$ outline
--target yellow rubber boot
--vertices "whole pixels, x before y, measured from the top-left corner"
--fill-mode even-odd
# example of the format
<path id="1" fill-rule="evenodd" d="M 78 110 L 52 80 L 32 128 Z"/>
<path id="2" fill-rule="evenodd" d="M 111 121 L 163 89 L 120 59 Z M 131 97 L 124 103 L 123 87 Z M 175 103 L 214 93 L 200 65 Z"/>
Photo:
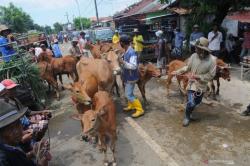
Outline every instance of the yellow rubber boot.
<path id="1" fill-rule="evenodd" d="M 136 112 L 133 114 L 132 115 L 133 118 L 136 118 L 142 116 L 144 113 L 144 111 L 140 102 L 138 99 L 135 99 L 133 103 L 132 102 L 132 107 L 135 108 Z"/>
<path id="2" fill-rule="evenodd" d="M 132 104 L 129 100 L 128 103 L 127 107 L 126 107 L 122 109 L 126 112 L 130 112 L 129 111 L 133 110 Z"/>

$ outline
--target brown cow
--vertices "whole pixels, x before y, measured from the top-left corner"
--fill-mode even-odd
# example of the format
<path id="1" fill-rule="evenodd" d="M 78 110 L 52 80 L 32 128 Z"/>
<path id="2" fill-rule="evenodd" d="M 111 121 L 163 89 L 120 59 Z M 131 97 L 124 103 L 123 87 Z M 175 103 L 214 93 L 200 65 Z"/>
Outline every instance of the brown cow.
<path id="1" fill-rule="evenodd" d="M 150 63 L 143 65 L 144 64 L 140 64 L 139 67 L 139 81 L 138 79 L 137 84 L 138 86 L 144 101 L 145 102 L 147 103 L 147 100 L 145 94 L 145 86 L 148 81 L 153 77 L 160 77 L 161 75 L 160 70 L 155 67 L 152 63 Z"/>
<path id="2" fill-rule="evenodd" d="M 47 81 L 49 83 L 47 84 L 53 85 L 51 86 L 55 89 L 56 93 L 57 100 L 61 99 L 60 98 L 58 84 L 55 78 L 54 77 L 51 64 L 50 64 L 47 62 L 40 62 L 38 63 L 37 63 L 40 73 L 40 75 L 42 79 Z"/>
<path id="3" fill-rule="evenodd" d="M 53 58 L 52 56 L 48 56 L 49 55 L 44 52 L 45 53 L 41 53 L 38 58 L 38 62 L 43 61 L 45 61 L 51 64 L 52 66 L 54 77 L 56 78 L 57 75 L 59 75 L 59 79 L 62 85 L 63 85 L 62 79 L 61 75 L 64 74 L 69 74 L 74 81 L 76 81 L 78 80 L 78 76 L 76 70 L 76 65 L 78 61 L 76 57 L 70 55 L 68 56 L 64 56 L 61 58 Z"/>
<path id="4" fill-rule="evenodd" d="M 85 48 L 89 50 L 90 50 L 91 54 L 92 54 L 93 58 L 97 59 L 101 59 L 101 54 L 100 45 L 95 45 L 88 43 L 86 43 Z"/>
<path id="5" fill-rule="evenodd" d="M 210 82 L 209 85 L 208 84 L 210 95 L 212 89 L 212 93 L 215 98 L 215 95 L 219 95 L 220 81 L 219 79 L 222 78 L 225 80 L 230 81 L 231 77 L 230 79 L 230 72 L 228 64 L 226 64 L 223 60 L 219 59 L 217 59 L 216 62 L 217 62 L 216 73 L 215 78 L 214 76 L 213 81 Z M 215 92 L 215 88 L 214 81 L 218 82 L 217 83 L 217 89 Z"/>
<path id="6" fill-rule="evenodd" d="M 93 98 L 95 93 L 98 91 L 98 87 L 97 80 L 94 76 L 89 73 L 85 73 L 87 72 L 86 71 L 82 71 L 85 72 L 84 76 L 86 78 L 84 82 L 82 80 L 69 85 L 64 86 L 66 90 L 67 89 L 70 90 L 72 94 L 72 101 L 73 101 L 75 105 L 79 115 L 82 116 L 87 110 L 91 109 L 92 99 Z M 83 130 L 83 124 L 81 121 L 81 126 Z M 85 140 L 84 136 L 83 139 Z M 79 75 L 80 77 L 82 76 L 80 75 Z"/>
<path id="7" fill-rule="evenodd" d="M 172 72 L 177 70 L 185 66 L 186 64 L 185 62 L 178 60 L 174 60 L 172 61 L 171 61 L 167 67 L 168 68 L 167 72 L 168 70 L 168 75 L 166 87 L 167 89 L 167 93 L 169 96 L 169 91 L 171 82 L 173 77 L 175 76 L 171 74 L 173 73 Z M 177 75 L 176 78 L 177 76 L 177 81 L 179 85 L 180 91 L 184 94 L 186 93 L 186 89 L 188 82 L 188 78 L 186 74 L 181 74 L 183 75 Z"/>
<path id="8" fill-rule="evenodd" d="M 111 97 L 107 92 L 103 91 L 98 91 L 94 96 L 94 103 L 93 101 L 94 108 L 93 110 L 89 110 L 85 112 L 82 118 L 82 122 L 84 123 L 84 128 L 83 133 L 86 134 L 91 137 L 95 137 L 98 136 L 99 141 L 101 150 L 104 154 L 104 164 L 108 166 L 107 154 L 107 150 L 108 142 L 110 143 L 109 146 L 113 154 L 113 161 L 112 159 L 113 166 L 116 165 L 115 148 L 115 144 L 117 139 L 116 126 L 116 110 L 114 102 Z"/>
<path id="9" fill-rule="evenodd" d="M 98 89 L 107 91 L 111 93 L 113 82 L 114 84 L 114 78 L 111 65 L 105 60 L 104 59 L 100 59 L 84 58 L 84 57 L 76 64 L 77 72 L 78 74 L 82 76 L 79 77 L 79 81 L 84 81 L 86 78 L 85 74 L 87 73 L 82 71 L 87 71 L 93 75 L 97 79 L 98 85 Z"/>

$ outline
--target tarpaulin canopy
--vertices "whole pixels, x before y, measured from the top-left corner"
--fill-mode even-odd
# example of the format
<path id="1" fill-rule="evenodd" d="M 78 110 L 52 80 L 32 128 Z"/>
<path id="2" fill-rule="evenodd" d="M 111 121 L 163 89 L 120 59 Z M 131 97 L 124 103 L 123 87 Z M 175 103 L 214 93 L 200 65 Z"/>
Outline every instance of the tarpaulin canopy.
<path id="1" fill-rule="evenodd" d="M 250 23 L 250 11 L 242 11 L 233 13 L 232 14 L 227 16 L 226 18 L 239 21 L 240 22 L 246 23 Z"/>

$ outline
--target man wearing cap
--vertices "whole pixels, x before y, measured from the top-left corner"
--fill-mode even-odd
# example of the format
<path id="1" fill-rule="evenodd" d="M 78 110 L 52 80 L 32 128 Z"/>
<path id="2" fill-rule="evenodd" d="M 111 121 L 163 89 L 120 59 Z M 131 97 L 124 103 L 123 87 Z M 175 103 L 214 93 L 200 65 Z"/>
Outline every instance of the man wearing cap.
<path id="1" fill-rule="evenodd" d="M 166 59 L 165 44 L 166 44 L 164 39 L 163 38 L 163 31 L 159 30 L 155 33 L 158 39 L 158 41 L 156 45 L 155 53 L 157 58 L 157 66 L 160 70 L 160 71 L 162 75 L 162 69 L 165 68 L 166 63 Z"/>
<path id="2" fill-rule="evenodd" d="M 26 112 L 28 110 L 27 107 L 19 110 L 18 108 L 11 104 L 5 101 L 5 99 L 1 98 L 0 99 L 1 110 L 0 113 L 0 165 L 7 166 L 34 166 L 37 164 L 34 164 L 32 160 L 30 160 L 24 152 L 19 148 L 17 146 L 21 141 L 22 140 L 23 132 L 22 126 L 20 120 L 20 119 Z M 33 154 L 28 154 L 31 155 Z"/>
<path id="3" fill-rule="evenodd" d="M 200 38 L 205 36 L 204 35 L 202 31 L 201 33 L 199 30 L 199 25 L 195 24 L 193 27 L 193 32 L 191 33 L 189 43 L 190 41 L 190 49 L 191 53 L 194 53 L 195 52 L 195 48 L 192 44 L 192 42 L 194 42 Z"/>
<path id="4" fill-rule="evenodd" d="M 209 43 L 208 39 L 201 37 L 200 39 L 196 41 L 195 46 L 196 52 L 193 54 L 191 56 L 188 60 L 187 65 L 180 69 L 171 73 L 174 75 L 178 75 L 183 74 L 189 72 L 189 77 L 188 75 L 189 80 L 187 88 L 187 92 L 188 100 L 186 105 L 185 114 L 183 122 L 184 127 L 188 126 L 191 119 L 192 112 L 197 105 L 201 103 L 203 96 L 203 95 L 206 90 L 208 82 L 212 81 L 216 73 L 216 58 L 210 54 L 210 51 L 208 47 Z"/>
<path id="5" fill-rule="evenodd" d="M 78 39 L 74 37 L 72 41 L 72 46 L 69 50 L 70 54 L 75 56 L 80 57 L 82 55 L 80 49 L 78 45 Z"/>
<path id="6" fill-rule="evenodd" d="M 141 54 L 142 56 L 143 46 L 143 36 L 142 36 L 137 28 L 135 28 L 133 32 L 134 32 L 133 43 L 134 49 L 138 56 L 139 61 L 140 63 L 142 59 Z"/>
<path id="7" fill-rule="evenodd" d="M 3 57 L 3 61 L 5 62 L 9 62 L 10 61 L 12 56 L 15 54 L 15 50 L 13 48 L 9 43 L 8 36 L 10 35 L 11 31 L 8 27 L 4 25 L 0 25 L 0 51 Z"/>
<path id="8" fill-rule="evenodd" d="M 122 58 L 123 59 L 119 58 L 120 63 L 123 69 L 122 72 L 122 79 L 125 84 L 125 93 L 126 97 L 128 100 L 128 105 L 125 109 L 124 107 L 124 111 L 130 111 L 135 110 L 135 113 L 132 114 L 132 117 L 136 118 L 142 116 L 144 113 L 144 111 L 140 102 L 134 95 L 134 91 L 135 85 L 139 78 L 138 63 L 138 57 L 136 53 L 132 47 L 130 45 L 130 40 L 129 36 L 125 35 L 122 35 L 120 38 L 120 43 L 121 47 L 125 50 L 125 53 Z"/>
<path id="9" fill-rule="evenodd" d="M 119 43 L 120 39 L 120 37 L 118 33 L 118 30 L 115 30 L 115 33 L 112 38 L 112 43 L 115 44 Z"/>
<path id="10" fill-rule="evenodd" d="M 54 53 L 55 58 L 61 58 L 62 56 L 62 54 L 59 46 L 58 41 L 57 39 L 54 39 L 54 42 L 52 46 L 52 49 Z"/>
<path id="11" fill-rule="evenodd" d="M 215 24 L 213 27 L 213 31 L 209 32 L 208 36 L 209 44 L 208 48 L 211 50 L 211 54 L 217 57 L 218 58 L 220 53 L 221 45 L 222 40 L 223 42 L 223 37 L 221 32 L 219 31 L 218 30 L 218 25 Z"/>

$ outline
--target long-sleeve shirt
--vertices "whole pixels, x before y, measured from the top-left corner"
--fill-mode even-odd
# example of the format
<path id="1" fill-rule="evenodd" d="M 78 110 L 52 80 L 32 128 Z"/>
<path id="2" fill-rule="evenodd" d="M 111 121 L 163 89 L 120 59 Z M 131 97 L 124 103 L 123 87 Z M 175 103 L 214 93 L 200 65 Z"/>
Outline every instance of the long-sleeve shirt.
<path id="1" fill-rule="evenodd" d="M 203 59 L 199 58 L 198 54 L 196 53 L 194 53 L 188 60 L 188 61 L 187 65 L 180 69 L 176 71 L 177 73 L 177 75 L 189 72 L 199 78 L 198 80 L 194 81 L 194 82 L 190 80 L 188 86 L 187 85 L 187 90 L 191 90 L 196 91 L 200 89 L 201 90 L 205 91 L 207 87 L 208 82 L 212 80 L 214 77 L 216 73 L 216 59 L 214 56 L 210 55 L 207 57 Z"/>
<path id="2" fill-rule="evenodd" d="M 190 42 L 191 42 L 195 41 L 201 37 L 204 37 L 204 34 L 201 32 L 192 32 L 190 36 Z"/>
<path id="3" fill-rule="evenodd" d="M 217 31 L 217 35 L 215 38 L 215 34 L 216 35 L 214 31 L 210 31 L 212 32 L 209 32 L 208 36 L 209 44 L 208 48 L 213 51 L 219 51 L 220 49 L 220 45 L 223 39 L 222 34 L 221 32 Z"/>
<path id="4" fill-rule="evenodd" d="M 165 47 L 165 40 L 162 38 L 161 37 L 158 41 L 158 43 L 156 45 L 155 53 L 157 58 L 161 58 L 166 56 Z"/>
<path id="5" fill-rule="evenodd" d="M 181 32 L 177 32 L 175 35 L 175 47 L 182 48 L 184 39 L 185 37 L 183 33 Z"/>
<path id="6" fill-rule="evenodd" d="M 133 39 L 134 48 L 136 52 L 140 52 L 143 51 L 143 43 L 142 45 L 143 40 L 143 36 L 141 35 L 136 35 L 138 36 L 134 36 Z"/>

